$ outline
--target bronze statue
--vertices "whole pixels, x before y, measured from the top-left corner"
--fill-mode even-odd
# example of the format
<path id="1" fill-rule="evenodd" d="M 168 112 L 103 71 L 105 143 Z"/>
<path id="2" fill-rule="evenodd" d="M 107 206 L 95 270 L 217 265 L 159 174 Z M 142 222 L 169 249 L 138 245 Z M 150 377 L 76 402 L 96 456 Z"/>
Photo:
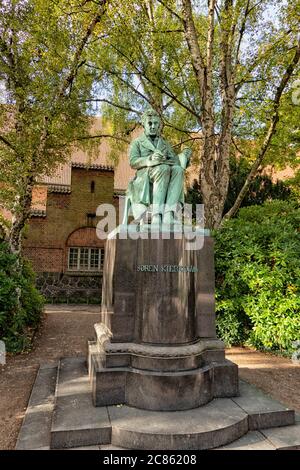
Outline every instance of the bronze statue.
<path id="1" fill-rule="evenodd" d="M 129 158 L 131 167 L 137 170 L 134 179 L 130 181 L 126 195 L 126 204 L 123 224 L 127 222 L 129 204 L 131 205 L 134 218 L 137 222 L 141 219 L 149 207 L 151 207 L 152 216 L 151 223 L 159 225 L 162 223 L 170 225 L 176 221 L 175 215 L 178 204 L 183 204 L 184 200 L 184 172 L 189 163 L 191 154 L 191 150 L 186 147 L 181 154 L 177 155 L 167 141 L 160 136 L 161 128 L 161 120 L 158 114 L 153 109 L 149 109 L 142 115 L 142 122 L 144 129 L 144 133 L 133 141 L 130 147 Z"/>

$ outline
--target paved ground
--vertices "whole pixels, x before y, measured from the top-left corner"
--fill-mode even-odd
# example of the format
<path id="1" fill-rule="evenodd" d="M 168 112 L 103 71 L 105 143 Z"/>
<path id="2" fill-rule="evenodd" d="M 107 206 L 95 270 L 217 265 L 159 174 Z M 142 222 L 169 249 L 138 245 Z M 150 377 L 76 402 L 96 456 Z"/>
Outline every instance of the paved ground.
<path id="1" fill-rule="evenodd" d="M 60 356 L 80 356 L 86 353 L 86 339 L 93 337 L 93 324 L 99 320 L 99 306 L 66 306 L 48 305 L 42 324 L 34 340 L 34 349 L 29 353 L 7 358 L 7 364 L 0 369 L 0 449 L 13 449 L 15 444 L 39 365 L 44 362 L 55 362 Z M 300 365 L 293 364 L 290 360 L 241 348 L 233 348 L 227 351 L 228 358 L 240 365 L 240 376 L 247 381 L 254 384 L 277 399 L 300 412 Z"/>

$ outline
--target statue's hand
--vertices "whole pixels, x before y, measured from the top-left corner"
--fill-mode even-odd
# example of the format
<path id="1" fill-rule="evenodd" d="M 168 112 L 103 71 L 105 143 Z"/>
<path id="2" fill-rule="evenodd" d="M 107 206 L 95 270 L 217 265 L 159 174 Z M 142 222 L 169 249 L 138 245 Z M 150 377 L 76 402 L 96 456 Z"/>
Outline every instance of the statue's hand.
<path id="1" fill-rule="evenodd" d="M 163 155 L 160 151 L 156 151 L 152 154 L 151 159 L 151 160 L 156 162 L 158 163 L 162 163 L 166 161 L 166 159 L 165 155 Z"/>

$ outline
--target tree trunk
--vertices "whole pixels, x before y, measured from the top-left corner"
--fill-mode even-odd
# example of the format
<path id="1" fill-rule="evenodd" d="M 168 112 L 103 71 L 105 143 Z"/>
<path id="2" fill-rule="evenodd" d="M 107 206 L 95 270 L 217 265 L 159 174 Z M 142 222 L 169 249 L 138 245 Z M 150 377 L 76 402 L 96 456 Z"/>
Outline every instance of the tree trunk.
<path id="1" fill-rule="evenodd" d="M 235 68 L 233 64 L 233 41 L 236 24 L 232 19 L 232 0 L 226 0 L 222 14 L 222 21 L 220 27 L 220 46 L 221 56 L 220 61 L 222 110 L 221 117 L 221 130 L 217 144 L 215 168 L 215 188 L 218 195 L 218 202 L 216 205 L 216 215 L 214 228 L 218 228 L 221 222 L 225 203 L 228 192 L 230 173 L 230 167 L 229 162 L 232 137 L 233 120 L 234 116 L 236 95 L 235 90 Z"/>
<path id="2" fill-rule="evenodd" d="M 156 27 L 155 10 L 155 6 L 153 0 L 147 0 L 145 4 L 146 6 L 149 24 L 152 30 L 151 37 L 152 49 L 149 61 L 151 65 L 152 71 L 158 86 L 151 90 L 151 86 L 149 86 L 147 82 L 140 77 L 142 83 L 150 102 L 153 108 L 161 117 L 163 110 L 163 94 L 161 90 L 162 85 L 161 54 L 162 56 L 161 48 L 158 46 L 155 31 Z"/>
<path id="3" fill-rule="evenodd" d="M 16 206 L 13 217 L 12 225 L 9 236 L 9 247 L 11 252 L 19 256 L 21 252 L 22 238 L 22 231 L 26 223 L 30 216 L 31 207 L 32 201 L 32 194 L 34 183 L 34 176 L 30 176 L 25 179 L 24 184 L 23 192 L 19 199 L 16 203 Z"/>
<path id="4" fill-rule="evenodd" d="M 220 155 L 217 152 L 217 144 L 215 132 L 215 122 L 212 75 L 212 69 L 215 23 L 215 0 L 209 0 L 208 5 L 208 28 L 205 59 L 202 57 L 198 41 L 196 28 L 193 17 L 191 0 L 183 0 L 182 5 L 183 21 L 186 40 L 190 51 L 194 72 L 198 87 L 198 91 L 202 106 L 202 111 L 199 119 L 202 129 L 203 143 L 200 155 L 200 163 L 199 182 L 204 206 L 205 226 L 208 228 L 216 228 L 220 223 L 228 184 L 224 178 L 224 173 L 228 165 L 223 165 L 219 167 L 223 174 L 223 178 L 220 185 L 216 165 L 217 158 L 225 155 L 225 145 L 228 139 L 227 133 Z"/>

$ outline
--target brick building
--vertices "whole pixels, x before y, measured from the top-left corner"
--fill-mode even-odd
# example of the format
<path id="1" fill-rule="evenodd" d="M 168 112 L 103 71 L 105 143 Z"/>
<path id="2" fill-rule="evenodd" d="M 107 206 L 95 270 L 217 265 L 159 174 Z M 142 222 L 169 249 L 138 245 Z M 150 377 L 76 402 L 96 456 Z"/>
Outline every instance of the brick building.
<path id="1" fill-rule="evenodd" d="M 114 204 L 118 210 L 118 196 L 124 193 L 129 179 L 134 173 L 129 166 L 126 152 L 116 167 L 112 165 L 109 155 L 110 150 L 107 143 L 103 142 L 99 147 L 98 157 L 90 162 L 87 155 L 82 151 L 76 151 L 72 156 L 71 161 L 59 167 L 51 177 L 44 177 L 34 189 L 33 197 L 32 214 L 23 241 L 23 254 L 30 260 L 37 275 L 37 286 L 46 297 L 48 301 L 59 302 L 86 302 L 91 303 L 100 302 L 101 298 L 102 270 L 105 248 L 105 241 L 98 238 L 96 232 L 96 226 L 99 219 L 96 215 L 96 208 L 103 203 Z"/>
<path id="2" fill-rule="evenodd" d="M 104 254 L 104 242 L 96 236 L 96 207 L 101 203 L 113 203 L 114 181 L 114 171 L 108 167 L 93 167 L 89 169 L 71 164 L 71 184 L 67 186 L 49 185 L 37 188 L 38 197 L 45 196 L 45 209 L 33 209 L 32 215 L 27 232 L 24 238 L 23 247 L 24 255 L 31 260 L 38 277 L 37 281 L 38 286 L 48 299 L 55 301 L 83 301 L 93 302 L 100 299 L 101 273 Z"/>

